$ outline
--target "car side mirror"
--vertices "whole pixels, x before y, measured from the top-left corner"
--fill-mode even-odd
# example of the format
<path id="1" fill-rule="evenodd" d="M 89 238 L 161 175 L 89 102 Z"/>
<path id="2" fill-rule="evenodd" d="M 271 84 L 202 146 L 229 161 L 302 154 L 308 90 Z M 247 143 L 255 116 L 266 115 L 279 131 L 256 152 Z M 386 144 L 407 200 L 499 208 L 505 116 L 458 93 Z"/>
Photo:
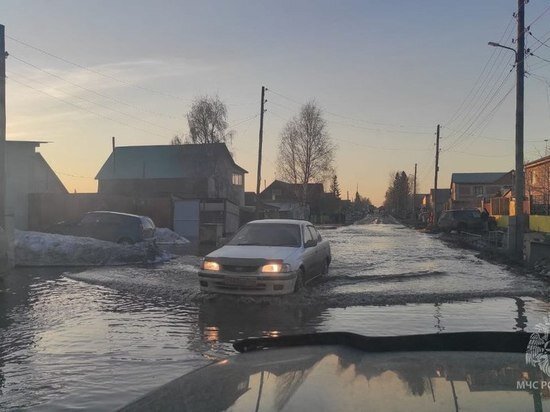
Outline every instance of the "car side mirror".
<path id="1" fill-rule="evenodd" d="M 229 242 L 230 238 L 228 237 L 223 237 L 219 238 L 217 243 L 218 247 L 224 246 Z"/>
<path id="2" fill-rule="evenodd" d="M 305 248 L 315 247 L 317 245 L 317 241 L 313 239 L 308 241 L 305 244 Z"/>

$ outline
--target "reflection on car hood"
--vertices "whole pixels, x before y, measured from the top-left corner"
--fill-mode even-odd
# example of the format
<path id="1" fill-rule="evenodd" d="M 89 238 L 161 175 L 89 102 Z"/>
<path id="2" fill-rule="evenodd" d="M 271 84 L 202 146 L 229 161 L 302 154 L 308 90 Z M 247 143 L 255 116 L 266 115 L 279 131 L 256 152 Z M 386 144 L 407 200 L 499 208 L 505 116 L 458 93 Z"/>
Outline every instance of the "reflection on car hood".
<path id="1" fill-rule="evenodd" d="M 258 246 L 239 246 L 227 245 L 209 254 L 207 257 L 218 258 L 224 257 L 225 258 L 233 258 L 268 259 L 280 259 L 284 260 L 297 251 L 297 248 L 289 247 Z"/>
<path id="2" fill-rule="evenodd" d="M 548 407 L 550 400 L 538 391 L 518 388 L 518 379 L 536 379 L 539 375 L 536 370 L 526 366 L 524 353 L 460 352 L 406 352 L 368 353 L 344 346 L 304 346 L 300 347 L 273 349 L 240 354 L 188 374 L 169 383 L 123 409 L 135 411 L 148 410 L 262 410 L 337 410 L 346 411 L 371 410 L 422 411 L 461 410 L 459 409 L 504 411 L 532 410 L 534 401 Z"/>

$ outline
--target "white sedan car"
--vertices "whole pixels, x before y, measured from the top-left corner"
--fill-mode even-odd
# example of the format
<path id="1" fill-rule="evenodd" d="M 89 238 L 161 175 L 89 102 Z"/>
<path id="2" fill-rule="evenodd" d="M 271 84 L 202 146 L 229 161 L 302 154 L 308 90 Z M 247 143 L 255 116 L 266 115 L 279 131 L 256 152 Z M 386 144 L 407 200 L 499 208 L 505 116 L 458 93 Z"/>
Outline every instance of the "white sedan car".
<path id="1" fill-rule="evenodd" d="M 308 221 L 272 219 L 253 221 L 243 226 L 228 244 L 206 256 L 202 262 L 199 277 L 201 290 L 205 292 L 256 295 L 278 295 L 292 293 L 314 278 L 327 273 L 331 260 L 331 254 L 329 242 L 324 240 L 313 225 Z"/>

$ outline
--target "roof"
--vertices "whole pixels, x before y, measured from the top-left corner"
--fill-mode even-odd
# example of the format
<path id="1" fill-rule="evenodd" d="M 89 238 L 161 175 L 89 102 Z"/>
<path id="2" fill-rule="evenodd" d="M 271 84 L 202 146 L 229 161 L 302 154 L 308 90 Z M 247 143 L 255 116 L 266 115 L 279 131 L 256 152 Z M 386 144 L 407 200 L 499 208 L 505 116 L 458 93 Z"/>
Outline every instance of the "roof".
<path id="1" fill-rule="evenodd" d="M 549 155 L 533 161 L 529 162 L 525 164 L 525 168 L 535 167 L 536 166 L 547 163 L 550 163 L 550 155 Z"/>
<path id="2" fill-rule="evenodd" d="M 469 173 L 452 173 L 451 183 L 466 184 L 488 184 L 495 183 L 502 178 L 512 172 L 508 171 L 506 172 L 491 172 Z"/>
<path id="3" fill-rule="evenodd" d="M 42 144 L 46 144 L 51 142 L 43 141 L 37 141 L 17 140 L 6 140 L 6 144 L 26 144 L 35 146 L 39 146 Z"/>
<path id="4" fill-rule="evenodd" d="M 245 173 L 249 173 L 235 163 L 225 143 L 207 144 L 162 145 L 150 146 L 136 146 L 116 147 L 98 173 L 96 179 L 101 180 L 106 179 L 179 178 L 196 177 L 198 171 L 211 170 L 216 160 L 224 157 L 232 163 L 236 170 Z"/>

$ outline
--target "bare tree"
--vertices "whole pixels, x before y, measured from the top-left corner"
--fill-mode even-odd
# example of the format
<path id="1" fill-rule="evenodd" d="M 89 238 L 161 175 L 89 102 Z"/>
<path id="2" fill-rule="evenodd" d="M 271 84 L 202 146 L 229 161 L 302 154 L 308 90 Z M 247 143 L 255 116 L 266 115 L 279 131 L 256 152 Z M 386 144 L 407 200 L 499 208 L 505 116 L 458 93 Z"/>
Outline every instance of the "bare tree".
<path id="1" fill-rule="evenodd" d="M 217 97 L 202 96 L 195 99 L 187 116 L 189 131 L 189 141 L 192 143 L 202 144 L 224 142 L 228 142 L 228 139 L 231 135 L 225 132 L 228 126 L 227 119 L 227 109 L 225 104 Z"/>
<path id="2" fill-rule="evenodd" d="M 179 135 L 176 135 L 171 139 L 170 144 L 173 145 L 180 145 L 184 144 L 184 142 L 183 138 Z"/>
<path id="3" fill-rule="evenodd" d="M 333 163 L 335 148 L 328 133 L 326 123 L 322 116 L 322 112 L 315 102 L 311 101 L 302 106 L 299 113 L 286 124 L 281 134 L 278 152 L 278 176 L 288 182 L 302 185 L 303 189 L 301 195 L 302 201 L 307 202 L 307 187 L 308 183 L 325 181 L 334 174 Z"/>

